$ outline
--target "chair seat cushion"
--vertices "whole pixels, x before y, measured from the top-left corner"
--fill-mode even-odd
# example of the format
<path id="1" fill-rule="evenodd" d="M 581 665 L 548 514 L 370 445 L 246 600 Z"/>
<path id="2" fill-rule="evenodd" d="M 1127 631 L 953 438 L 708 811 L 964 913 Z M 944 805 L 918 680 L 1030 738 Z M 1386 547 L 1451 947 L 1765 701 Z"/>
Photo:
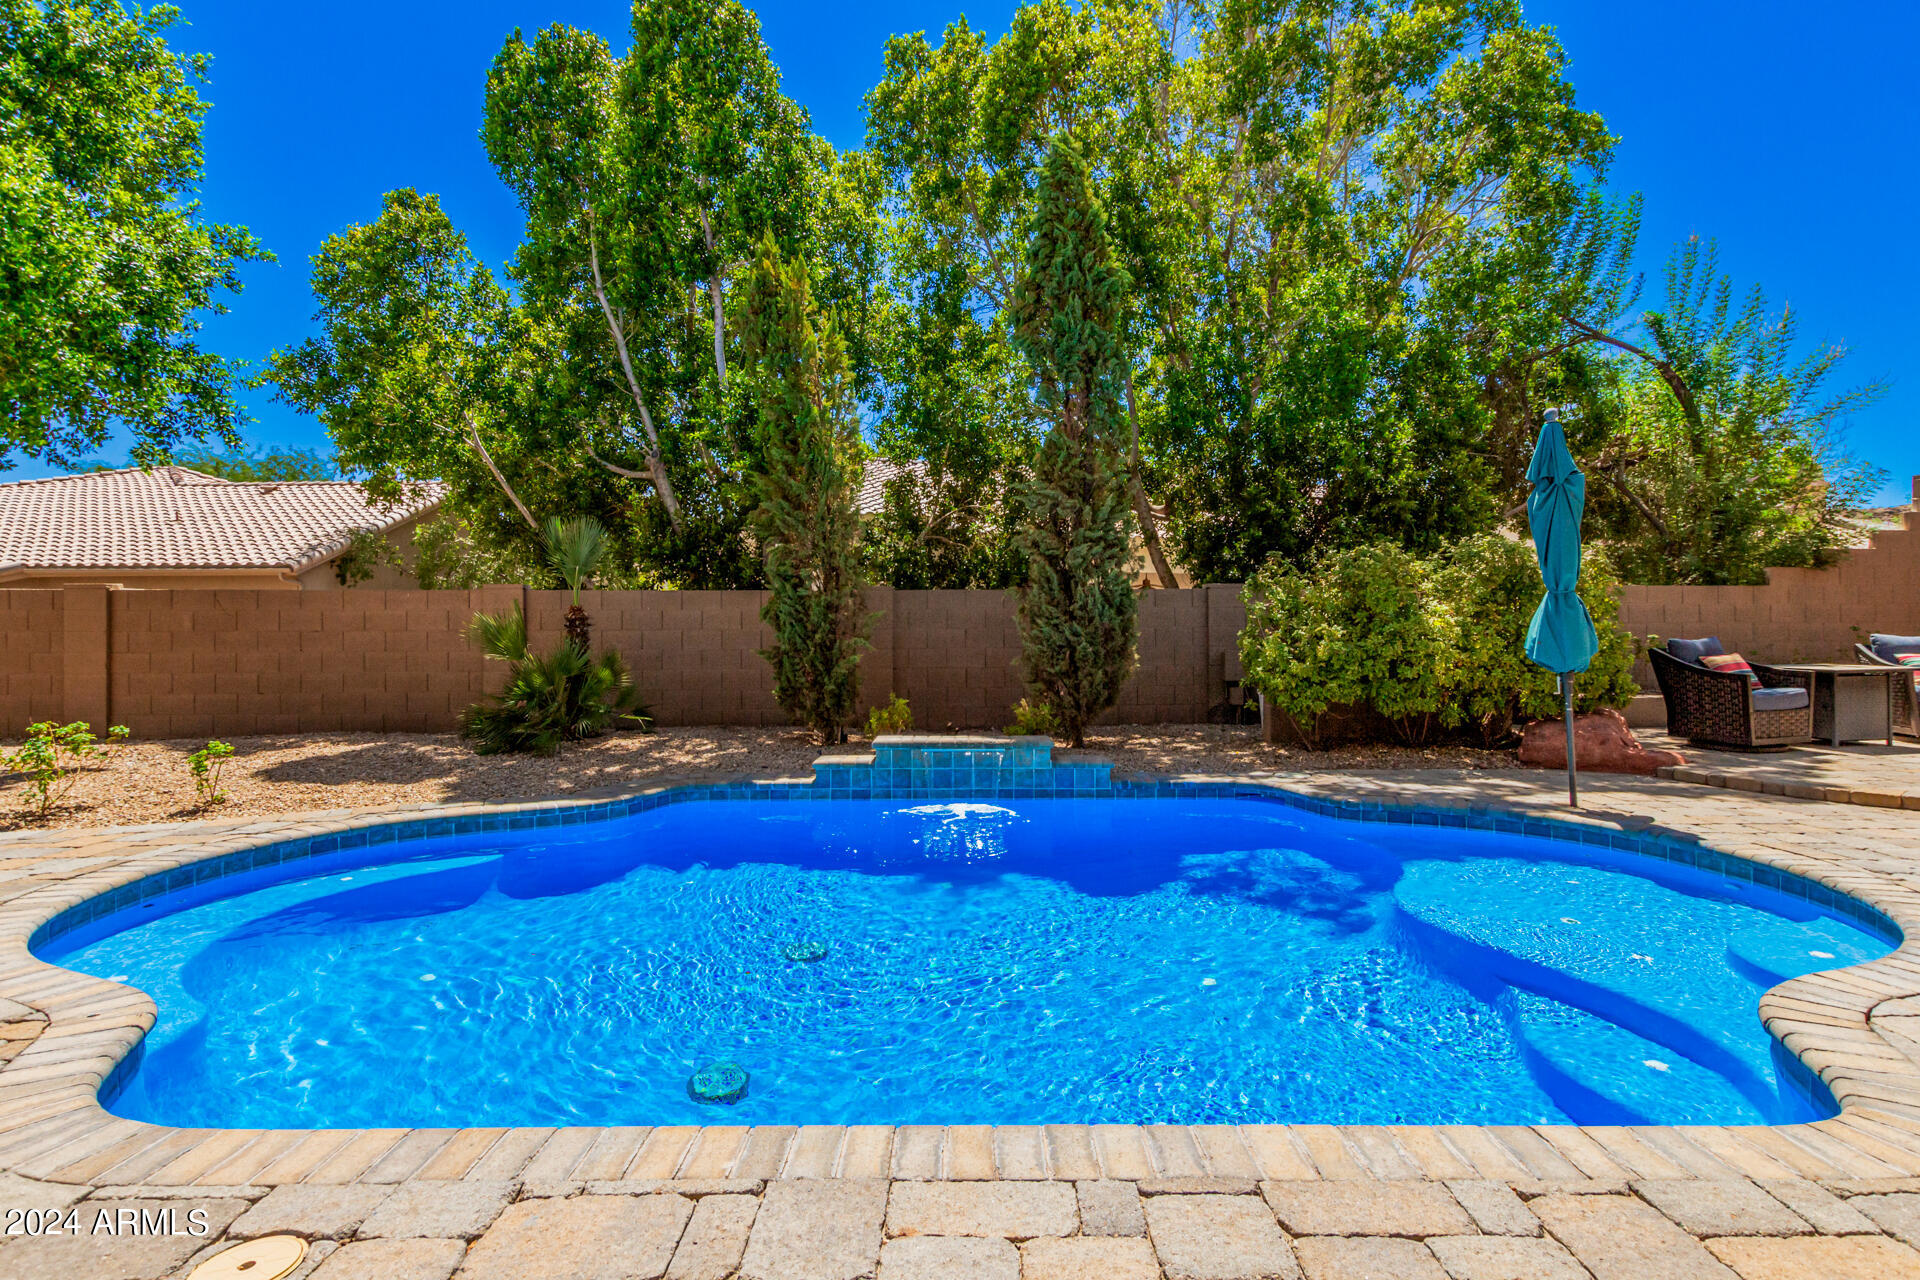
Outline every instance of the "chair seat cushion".
<path id="1" fill-rule="evenodd" d="M 1809 693 L 1804 687 L 1762 688 L 1754 689 L 1751 694 L 1753 708 L 1757 711 L 1774 711 L 1789 710 L 1807 707 L 1810 702 Z"/>
<path id="2" fill-rule="evenodd" d="M 1869 647 L 1882 659 L 1889 662 L 1900 662 L 1900 654 L 1920 652 L 1920 636 L 1905 636 L 1876 633 L 1870 636 Z"/>
<path id="3" fill-rule="evenodd" d="M 1706 637 L 1699 639 L 1689 639 L 1669 638 L 1666 643 L 1667 650 L 1674 657 L 1697 666 L 1701 665 L 1701 657 L 1708 655 L 1720 655 L 1726 653 L 1718 637 Z"/>

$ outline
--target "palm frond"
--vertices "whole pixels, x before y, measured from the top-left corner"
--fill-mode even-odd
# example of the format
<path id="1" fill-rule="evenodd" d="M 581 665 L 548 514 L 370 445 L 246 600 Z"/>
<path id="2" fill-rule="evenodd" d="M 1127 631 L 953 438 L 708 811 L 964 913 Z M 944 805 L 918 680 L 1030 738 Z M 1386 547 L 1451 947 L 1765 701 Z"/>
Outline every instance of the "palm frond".
<path id="1" fill-rule="evenodd" d="M 469 624 L 468 631 L 469 638 L 489 659 L 517 662 L 525 658 L 528 652 L 527 631 L 524 613 L 517 603 L 508 613 L 497 615 L 476 612 Z"/>
<path id="2" fill-rule="evenodd" d="M 542 531 L 548 562 L 561 577 L 573 594 L 576 605 L 582 584 L 590 578 L 607 551 L 607 532 L 600 522 L 589 515 L 562 521 L 559 517 L 549 517 Z"/>

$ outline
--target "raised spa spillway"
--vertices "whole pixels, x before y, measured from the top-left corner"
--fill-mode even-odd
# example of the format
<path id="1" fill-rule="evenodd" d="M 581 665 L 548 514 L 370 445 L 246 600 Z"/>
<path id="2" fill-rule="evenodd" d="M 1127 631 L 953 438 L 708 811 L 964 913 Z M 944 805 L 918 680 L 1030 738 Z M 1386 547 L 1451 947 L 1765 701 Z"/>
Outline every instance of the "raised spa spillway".
<path id="1" fill-rule="evenodd" d="M 720 1123 L 1336 1122 L 1343 1123 L 1764 1123 L 1831 1115 L 1832 1099 L 1761 1027 L 1758 997 L 1782 979 L 1884 955 L 1891 938 L 1812 896 L 1670 861 L 1529 835 L 1332 817 L 1261 797 L 1153 794 L 1138 796 L 763 800 L 711 798 L 565 827 L 433 837 L 372 850 L 332 852 L 136 904 L 40 943 L 43 958 L 146 990 L 158 1004 L 158 1024 L 104 1096 L 119 1115 L 187 1127 L 296 1127 Z"/>

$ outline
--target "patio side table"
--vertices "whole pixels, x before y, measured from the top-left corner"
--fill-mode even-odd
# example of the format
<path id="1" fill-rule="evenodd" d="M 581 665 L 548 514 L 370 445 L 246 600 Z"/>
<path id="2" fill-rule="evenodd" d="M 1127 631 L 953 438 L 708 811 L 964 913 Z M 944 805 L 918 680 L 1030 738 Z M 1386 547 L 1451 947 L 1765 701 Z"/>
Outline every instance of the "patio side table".
<path id="1" fill-rule="evenodd" d="M 1894 745 L 1892 710 L 1896 677 L 1908 674 L 1903 667 L 1839 663 L 1803 663 L 1795 664 L 1768 664 L 1780 670 L 1813 674 L 1814 736 L 1838 747 L 1843 741 L 1883 739 L 1888 746 Z"/>

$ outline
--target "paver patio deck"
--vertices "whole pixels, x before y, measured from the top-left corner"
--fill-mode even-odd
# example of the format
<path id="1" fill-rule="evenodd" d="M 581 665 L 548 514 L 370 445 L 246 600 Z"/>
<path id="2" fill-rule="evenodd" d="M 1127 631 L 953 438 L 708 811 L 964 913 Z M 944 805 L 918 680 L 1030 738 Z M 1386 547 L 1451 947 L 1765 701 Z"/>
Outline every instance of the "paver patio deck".
<path id="1" fill-rule="evenodd" d="M 138 874 L 296 835 L 450 812 L 418 809 L 310 815 L 297 820 L 0 836 L 0 1232 L 13 1209 L 72 1213 L 78 1234 L 0 1236 L 0 1274 L 11 1280 L 159 1280 L 260 1231 L 292 1231 L 315 1241 L 296 1278 L 632 1280 L 949 1280 L 1104 1280 L 1380 1277 L 1815 1280 L 1920 1280 L 1920 942 L 1865 966 L 1795 980 L 1766 994 L 1760 1012 L 1772 1032 L 1824 1078 L 1844 1108 L 1834 1120 L 1792 1126 L 1246 1126 L 764 1127 L 318 1131 L 180 1130 L 118 1119 L 98 1108 L 95 1089 L 153 1019 L 145 994 L 39 963 L 26 950 L 31 930 L 66 906 Z M 1867 900 L 1920 937 L 1920 815 L 1642 779 L 1591 777 L 1582 820 L 1633 830 L 1664 827 Z M 1273 776 L 1270 783 L 1300 792 L 1430 806 L 1487 806 L 1535 814 L 1557 813 L 1558 776 L 1541 771 L 1427 772 Z M 179 1232 L 159 1237 L 117 1230 L 119 1223 L 162 1223 L 169 1208 Z"/>
<path id="2" fill-rule="evenodd" d="M 1891 746 L 1882 742 L 1847 743 L 1837 747 L 1824 743 L 1806 743 L 1771 751 L 1719 750 L 1697 746 L 1659 731 L 1639 730 L 1636 735 L 1646 748 L 1678 750 L 1689 763 L 1663 769 L 1662 776 L 1670 780 L 1790 797 L 1920 811 L 1920 742 L 1899 736 Z"/>

